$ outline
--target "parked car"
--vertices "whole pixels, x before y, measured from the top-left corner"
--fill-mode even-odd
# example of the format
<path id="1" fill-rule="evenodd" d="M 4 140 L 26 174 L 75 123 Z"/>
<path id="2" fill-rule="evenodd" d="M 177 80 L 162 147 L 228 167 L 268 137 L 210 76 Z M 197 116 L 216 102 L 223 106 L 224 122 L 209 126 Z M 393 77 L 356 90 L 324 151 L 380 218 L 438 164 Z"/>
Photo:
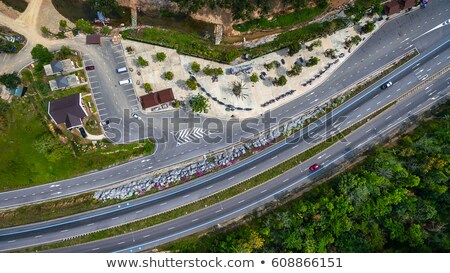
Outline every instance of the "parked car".
<path id="1" fill-rule="evenodd" d="M 316 164 L 311 165 L 309 168 L 310 171 L 314 171 L 318 169 L 319 167 L 319 166 L 316 162 Z"/>
<path id="2" fill-rule="evenodd" d="M 90 66 L 86 66 L 85 69 L 89 71 L 90 70 L 94 70 L 95 68 L 96 67 L 92 65 Z"/>
<path id="3" fill-rule="evenodd" d="M 136 113 L 132 113 L 132 117 L 138 120 L 142 120 L 142 118 L 138 115 Z"/>
<path id="4" fill-rule="evenodd" d="M 285 60 L 283 59 L 281 59 L 281 63 L 284 65 L 285 64 Z"/>
<path id="5" fill-rule="evenodd" d="M 267 73 L 265 72 L 261 72 L 260 76 L 259 76 L 261 80 L 265 80 L 267 76 Z"/>
<path id="6" fill-rule="evenodd" d="M 82 127 L 80 127 L 79 130 L 83 138 L 86 138 L 87 136 L 87 134 L 84 128 Z"/>
<path id="7" fill-rule="evenodd" d="M 384 90 L 385 89 L 386 89 L 394 84 L 390 81 L 387 82 L 382 85 L 381 86 L 380 88 Z"/>

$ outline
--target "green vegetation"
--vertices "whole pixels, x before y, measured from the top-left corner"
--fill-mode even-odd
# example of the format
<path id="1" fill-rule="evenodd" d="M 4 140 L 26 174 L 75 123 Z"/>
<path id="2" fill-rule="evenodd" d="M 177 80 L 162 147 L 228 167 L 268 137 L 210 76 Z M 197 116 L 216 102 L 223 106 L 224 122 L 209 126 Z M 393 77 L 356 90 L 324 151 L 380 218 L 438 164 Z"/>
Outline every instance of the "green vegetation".
<path id="1" fill-rule="evenodd" d="M 286 85 L 287 81 L 287 79 L 284 75 L 280 77 L 277 79 L 276 77 L 275 80 L 273 82 L 274 85 L 278 86 L 282 86 Z"/>
<path id="2" fill-rule="evenodd" d="M 287 71 L 287 75 L 290 76 L 295 76 L 299 75 L 302 71 L 302 66 L 297 64 L 294 64 L 291 68 L 291 70 Z"/>
<path id="3" fill-rule="evenodd" d="M 199 113 L 206 112 L 209 107 L 208 100 L 209 99 L 201 95 L 197 95 L 193 97 L 192 97 L 189 102 L 191 106 L 193 112 L 197 112 Z"/>
<path id="4" fill-rule="evenodd" d="M 94 33 L 94 29 L 89 21 L 88 21 L 84 19 L 79 19 L 74 22 L 77 30 L 84 33 L 88 34 L 92 34 Z"/>
<path id="5" fill-rule="evenodd" d="M 163 62 L 166 58 L 166 54 L 163 52 L 158 52 L 157 54 L 156 52 L 156 57 L 159 62 Z"/>
<path id="6" fill-rule="evenodd" d="M 165 75 L 164 75 L 167 80 L 171 80 L 175 77 L 174 76 L 173 72 L 169 71 L 165 72 Z"/>
<path id="7" fill-rule="evenodd" d="M 59 21 L 59 23 L 60 29 L 65 30 L 67 27 L 67 21 L 62 19 L 62 20 Z"/>
<path id="8" fill-rule="evenodd" d="M 38 44 L 32 49 L 31 54 L 33 59 L 37 61 L 42 65 L 47 64 L 51 62 L 54 56 L 53 53 L 48 50 L 49 49 L 40 44 Z"/>
<path id="9" fill-rule="evenodd" d="M 106 36 L 110 35 L 111 34 L 111 30 L 108 26 L 105 26 L 100 30 L 101 34 L 102 34 Z"/>
<path id="10" fill-rule="evenodd" d="M 214 68 L 214 75 L 217 76 L 223 75 L 223 69 L 220 67 L 216 68 Z"/>
<path id="11" fill-rule="evenodd" d="M 7 73 L 0 75 L 0 82 L 8 88 L 10 89 L 14 89 L 19 85 L 21 84 L 21 80 L 16 71 L 12 73 Z"/>
<path id="12" fill-rule="evenodd" d="M 317 65 L 320 60 L 319 58 L 314 56 L 315 57 L 311 57 L 306 63 L 306 66 L 309 67 L 311 67 Z"/>
<path id="13" fill-rule="evenodd" d="M 373 21 L 368 21 L 362 28 L 362 30 L 364 33 L 368 33 L 373 31 L 375 28 L 375 23 Z"/>
<path id="14" fill-rule="evenodd" d="M 52 34 L 49 29 L 45 26 L 42 26 L 40 29 L 42 33 L 44 36 L 45 37 L 47 37 L 51 35 Z"/>
<path id="15" fill-rule="evenodd" d="M 155 28 L 146 28 L 139 31 L 132 29 L 121 31 L 123 38 L 144 42 L 176 49 L 178 53 L 196 56 L 221 62 L 228 63 L 245 53 L 249 53 L 254 58 L 261 56 L 288 46 L 294 43 L 306 42 L 315 38 L 331 34 L 340 29 L 344 28 L 346 25 L 345 21 L 341 19 L 310 24 L 304 27 L 282 33 L 276 37 L 274 41 L 263 44 L 250 49 L 246 48 L 238 48 L 220 45 L 216 46 L 207 40 L 202 39 L 196 35 L 188 34 L 184 34 L 180 32 Z"/>
<path id="16" fill-rule="evenodd" d="M 96 115 L 90 114 L 87 118 L 84 124 L 84 128 L 85 128 L 87 132 L 93 135 L 102 135 L 103 133 L 100 123 Z M 90 98 L 89 96 L 88 98 Z"/>
<path id="17" fill-rule="evenodd" d="M 383 8 L 381 4 L 384 1 L 380 0 L 355 0 L 353 5 L 348 9 L 346 11 L 346 15 L 354 17 L 353 18 L 353 22 L 357 22 L 366 14 L 368 10 L 372 10 L 372 14 L 375 13 L 381 14 L 383 12 Z"/>
<path id="18" fill-rule="evenodd" d="M 215 68 L 211 68 L 210 65 L 207 65 L 207 66 L 202 69 L 204 70 L 202 70 L 205 75 L 212 76 L 214 75 L 215 76 L 223 75 L 223 69 L 221 67 Z"/>
<path id="19" fill-rule="evenodd" d="M 341 175 L 322 185 L 315 187 L 301 197 L 292 201 L 260 218 L 256 218 L 236 228 L 203 236 L 192 236 L 174 243 L 162 249 L 177 252 L 342 252 L 450 252 L 450 231 L 446 228 L 450 223 L 450 193 L 449 189 L 450 183 L 450 118 L 450 104 L 448 100 L 446 105 L 432 118 L 422 122 L 412 134 L 403 137 L 395 147 L 376 147 L 365 161 L 351 171 Z"/>
<path id="20" fill-rule="evenodd" d="M 292 56 L 299 52 L 301 48 L 301 46 L 298 42 L 294 42 L 288 45 L 288 52 L 289 56 Z"/>
<path id="21" fill-rule="evenodd" d="M 139 66 L 144 67 L 149 65 L 148 61 L 141 56 L 139 56 L 137 60 Z"/>
<path id="22" fill-rule="evenodd" d="M 301 8 L 300 10 L 287 14 L 283 15 L 279 15 L 270 20 L 264 17 L 257 19 L 250 20 L 246 22 L 241 24 L 237 24 L 233 25 L 234 29 L 241 32 L 246 32 L 252 30 L 260 30 L 289 27 L 297 24 L 307 22 L 324 12 L 327 8 L 328 4 L 326 0 L 322 0 L 316 7 L 312 8 Z"/>
<path id="23" fill-rule="evenodd" d="M 193 62 L 191 65 L 191 70 L 195 72 L 199 72 L 201 68 L 200 66 L 201 65 L 196 62 Z"/>
<path id="24" fill-rule="evenodd" d="M 26 10 L 28 3 L 24 0 L 2 0 L 2 1 L 5 5 L 9 6 L 14 9 L 20 12 L 24 12 Z"/>
<path id="25" fill-rule="evenodd" d="M 148 93 L 153 90 L 152 89 L 152 88 L 150 83 L 144 83 L 144 88 L 147 93 Z"/>
<path id="26" fill-rule="evenodd" d="M 320 47 L 322 44 L 321 40 L 316 40 L 313 42 L 308 46 L 305 47 L 308 49 L 308 51 L 312 51 L 315 47 Z"/>
<path id="27" fill-rule="evenodd" d="M 186 80 L 186 84 L 189 89 L 192 90 L 196 90 L 197 88 L 197 82 L 191 78 L 190 78 Z"/>
<path id="28" fill-rule="evenodd" d="M 327 49 L 324 53 L 324 54 L 326 57 L 334 59 L 337 58 L 337 55 L 336 55 L 338 51 L 336 50 L 338 49 L 332 49 L 331 48 Z"/>
<path id="29" fill-rule="evenodd" d="M 120 7 L 119 6 L 116 0 L 87 0 L 87 2 L 92 9 L 96 11 L 101 11 L 104 13 L 110 13 L 118 9 Z"/>
<path id="30" fill-rule="evenodd" d="M 55 57 L 60 60 L 69 58 L 73 53 L 71 49 L 67 46 L 61 46 L 60 50 L 57 53 L 56 51 Z"/>
<path id="31" fill-rule="evenodd" d="M 250 81 L 254 83 L 258 82 L 259 80 L 259 78 L 257 74 L 255 73 L 253 73 L 250 77 Z"/>

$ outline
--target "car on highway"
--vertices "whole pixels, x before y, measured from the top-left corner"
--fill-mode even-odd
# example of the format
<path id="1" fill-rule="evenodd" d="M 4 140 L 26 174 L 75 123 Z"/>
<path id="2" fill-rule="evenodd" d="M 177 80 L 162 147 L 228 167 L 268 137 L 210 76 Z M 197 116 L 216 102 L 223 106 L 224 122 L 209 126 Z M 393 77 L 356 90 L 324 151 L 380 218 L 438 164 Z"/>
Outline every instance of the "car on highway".
<path id="1" fill-rule="evenodd" d="M 142 118 L 138 115 L 136 113 L 132 113 L 132 117 L 138 120 L 142 120 Z"/>
<path id="2" fill-rule="evenodd" d="M 91 66 L 87 66 L 84 68 L 88 71 L 96 69 L 94 68 L 96 67 L 92 65 Z"/>
<path id="3" fill-rule="evenodd" d="M 380 88 L 384 90 L 385 89 L 386 89 L 394 84 L 390 81 L 387 82 L 382 85 L 381 86 Z"/>
<path id="4" fill-rule="evenodd" d="M 311 165 L 309 168 L 310 171 L 314 171 L 318 169 L 319 167 L 319 166 L 316 162 L 316 164 Z"/>

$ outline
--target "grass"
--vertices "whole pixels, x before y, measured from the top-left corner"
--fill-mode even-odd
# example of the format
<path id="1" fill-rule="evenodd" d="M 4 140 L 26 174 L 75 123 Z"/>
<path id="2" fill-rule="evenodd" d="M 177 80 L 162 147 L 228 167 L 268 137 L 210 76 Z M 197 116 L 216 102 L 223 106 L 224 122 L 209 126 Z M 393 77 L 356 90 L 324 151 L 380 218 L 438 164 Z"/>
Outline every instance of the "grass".
<path id="1" fill-rule="evenodd" d="M 299 23 L 308 22 L 322 13 L 328 8 L 328 4 L 326 2 L 325 5 L 320 5 L 313 8 L 303 8 L 299 10 L 289 14 L 281 15 L 275 17 L 274 19 L 270 20 L 264 17 L 258 19 L 250 20 L 240 24 L 234 24 L 232 28 L 240 32 L 246 32 L 252 30 L 264 30 L 278 28 L 283 28 L 292 26 Z"/>
<path id="2" fill-rule="evenodd" d="M 220 45 L 216 46 L 209 41 L 202 39 L 196 35 L 183 33 L 171 30 L 167 30 L 156 28 L 145 28 L 140 31 L 133 29 L 121 31 L 123 38 L 170 48 L 176 49 L 178 53 L 188 55 L 199 57 L 224 63 L 229 63 L 243 54 L 249 53 L 253 58 L 267 54 L 286 47 L 294 42 L 305 42 L 323 36 L 331 34 L 340 29 L 346 27 L 346 23 L 341 19 L 334 19 L 336 20 L 310 24 L 304 27 L 282 33 L 276 37 L 274 41 L 269 42 L 250 49 L 238 47 Z"/>
<path id="3" fill-rule="evenodd" d="M 16 10 L 20 12 L 24 12 L 28 5 L 28 3 L 24 0 L 2 0 L 3 3 L 8 6 L 11 7 Z"/>
<path id="4" fill-rule="evenodd" d="M 21 250 L 21 252 L 28 252 L 43 251 L 51 249 L 66 247 L 103 239 L 139 230 L 178 218 L 182 216 L 215 204 L 219 202 L 233 197 L 247 190 L 262 184 L 295 167 L 303 161 L 308 159 L 326 149 L 339 141 L 352 132 L 390 107 L 397 102 L 394 101 L 380 109 L 354 125 L 346 129 L 342 132 L 287 160 L 262 173 L 234 186 L 205 198 L 170 211 L 159 214 L 151 217 L 108 229 L 103 230 L 83 236 L 51 244 Z"/>
<path id="5" fill-rule="evenodd" d="M 92 114 L 90 114 L 87 118 L 86 123 L 85 121 L 84 127 L 88 133 L 92 134 L 93 135 L 102 135 L 103 133 L 100 123 L 96 115 Z"/>

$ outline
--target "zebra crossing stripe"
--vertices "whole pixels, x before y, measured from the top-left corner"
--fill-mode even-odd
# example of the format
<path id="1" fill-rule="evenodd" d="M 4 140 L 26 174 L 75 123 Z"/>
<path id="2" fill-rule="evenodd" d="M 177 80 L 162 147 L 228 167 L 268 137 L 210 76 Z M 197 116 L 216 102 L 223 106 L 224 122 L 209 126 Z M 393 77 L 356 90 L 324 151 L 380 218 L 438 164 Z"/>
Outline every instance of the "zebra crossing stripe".
<path id="1" fill-rule="evenodd" d="M 174 132 L 174 137 L 177 142 L 177 146 L 192 142 L 199 139 L 205 137 L 203 136 L 208 135 L 208 131 L 200 128 L 195 127 L 193 128 L 184 129 L 175 133 Z"/>

